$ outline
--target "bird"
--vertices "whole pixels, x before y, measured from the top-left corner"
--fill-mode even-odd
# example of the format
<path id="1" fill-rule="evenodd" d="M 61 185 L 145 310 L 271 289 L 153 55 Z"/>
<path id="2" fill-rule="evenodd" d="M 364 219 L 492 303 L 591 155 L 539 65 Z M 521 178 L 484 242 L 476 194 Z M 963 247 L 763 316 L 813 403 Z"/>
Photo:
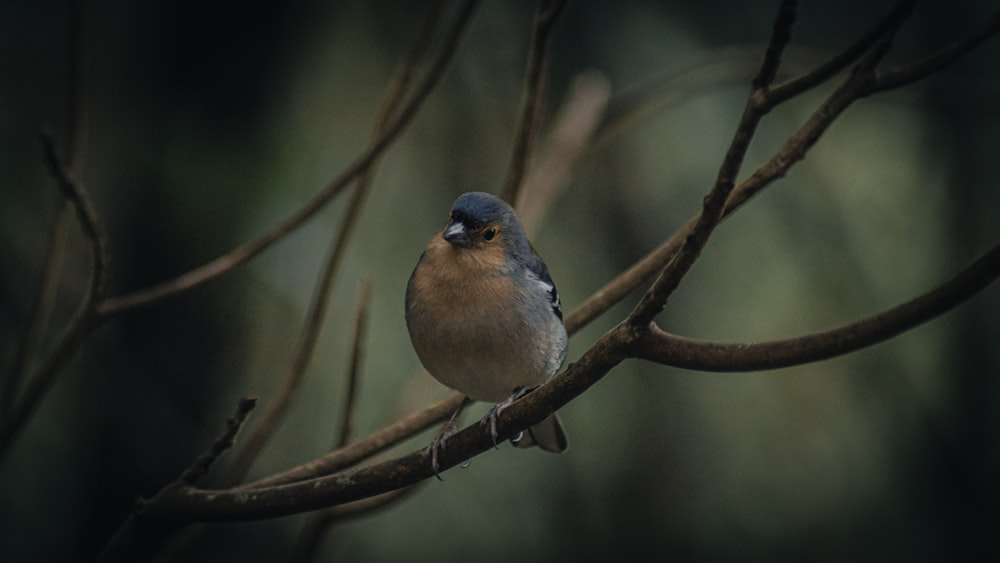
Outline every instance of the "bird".
<path id="1" fill-rule="evenodd" d="M 405 318 L 412 345 L 422 365 L 437 381 L 475 400 L 496 403 L 480 421 L 489 428 L 496 444 L 496 420 L 506 407 L 553 376 L 566 359 L 568 344 L 558 293 L 546 265 L 530 243 L 514 209 L 502 199 L 484 192 L 467 192 L 455 199 L 445 226 L 432 237 L 408 280 L 405 299 Z M 517 447 L 537 446 L 546 451 L 562 453 L 568 448 L 567 435 L 556 413 L 511 439 Z M 430 446 L 433 471 L 438 476 L 438 451 L 445 448 L 448 437 L 454 434 L 459 408 Z"/>

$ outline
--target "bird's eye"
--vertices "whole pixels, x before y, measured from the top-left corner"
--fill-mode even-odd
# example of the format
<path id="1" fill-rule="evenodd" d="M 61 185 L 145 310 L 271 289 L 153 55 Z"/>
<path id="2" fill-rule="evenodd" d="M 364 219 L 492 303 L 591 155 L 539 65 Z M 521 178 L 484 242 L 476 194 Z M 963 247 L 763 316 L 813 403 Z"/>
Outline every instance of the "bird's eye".
<path id="1" fill-rule="evenodd" d="M 483 239 L 488 242 L 489 242 L 495 239 L 497 232 L 496 228 L 491 227 L 485 230 L 483 234 Z"/>

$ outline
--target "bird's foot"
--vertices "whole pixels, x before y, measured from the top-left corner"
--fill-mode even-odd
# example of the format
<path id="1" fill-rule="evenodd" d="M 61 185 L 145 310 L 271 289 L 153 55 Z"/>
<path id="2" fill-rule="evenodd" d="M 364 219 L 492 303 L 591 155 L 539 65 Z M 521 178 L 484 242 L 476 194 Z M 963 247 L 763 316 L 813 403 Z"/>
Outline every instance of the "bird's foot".
<path id="1" fill-rule="evenodd" d="M 432 469 L 436 478 L 443 481 L 439 472 L 440 468 L 438 458 L 439 452 L 445 450 L 447 441 L 450 437 L 456 433 L 457 427 L 455 417 L 452 417 L 445 425 L 440 432 L 432 441 L 430 447 L 431 461 Z"/>
<path id="2" fill-rule="evenodd" d="M 446 444 L 448 439 L 457 432 L 457 421 L 458 417 L 466 405 L 470 401 L 466 397 L 458 408 L 454 412 L 439 434 L 433 439 L 430 448 L 432 469 L 437 479 L 443 481 L 440 475 L 440 467 L 438 459 L 439 452 L 446 449 Z"/>
<path id="3" fill-rule="evenodd" d="M 493 441 L 494 447 L 498 447 L 497 440 L 498 436 L 497 425 L 497 421 L 503 410 L 531 391 L 531 388 L 523 388 L 519 387 L 514 390 L 510 396 L 493 406 L 486 414 L 480 423 L 484 426 L 488 426 Z M 512 440 L 516 442 L 523 434 L 519 434 Z"/>

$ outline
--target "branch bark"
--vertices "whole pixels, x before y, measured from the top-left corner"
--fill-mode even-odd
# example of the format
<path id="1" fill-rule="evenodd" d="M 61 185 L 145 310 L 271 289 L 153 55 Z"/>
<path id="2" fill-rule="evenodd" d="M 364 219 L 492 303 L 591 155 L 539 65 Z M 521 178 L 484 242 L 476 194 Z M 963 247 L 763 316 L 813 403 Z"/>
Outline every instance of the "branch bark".
<path id="1" fill-rule="evenodd" d="M 749 344 L 708 342 L 686 338 L 668 333 L 655 326 L 635 342 L 630 351 L 631 356 L 671 366 L 703 371 L 726 372 L 738 372 L 768 370 L 815 362 L 863 349 L 897 336 L 947 312 L 979 293 L 1000 277 L 1000 245 L 998 245 L 946 283 L 912 300 L 880 313 L 835 329 L 785 340 Z"/>

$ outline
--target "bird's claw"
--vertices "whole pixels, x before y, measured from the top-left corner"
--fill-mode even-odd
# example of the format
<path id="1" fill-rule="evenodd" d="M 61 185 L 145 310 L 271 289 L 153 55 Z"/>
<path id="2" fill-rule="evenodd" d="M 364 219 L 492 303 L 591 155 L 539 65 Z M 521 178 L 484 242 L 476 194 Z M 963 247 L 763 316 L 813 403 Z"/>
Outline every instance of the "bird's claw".
<path id="1" fill-rule="evenodd" d="M 501 412 L 509 405 L 508 401 L 506 400 L 495 405 L 490 409 L 481 421 L 481 425 L 488 426 L 493 442 L 494 447 L 498 449 L 497 437 L 498 439 L 497 421 Z"/>
<path id="2" fill-rule="evenodd" d="M 445 450 L 447 441 L 456 431 L 456 426 L 454 418 L 446 424 L 442 430 L 432 441 L 430 447 L 431 463 L 434 474 L 438 480 L 443 481 L 440 475 L 440 467 L 438 459 L 439 451 Z"/>
<path id="3" fill-rule="evenodd" d="M 489 410 L 481 421 L 482 426 L 488 426 L 493 442 L 495 448 L 498 448 L 497 438 L 498 439 L 497 421 L 501 413 L 508 407 L 516 401 L 532 390 L 518 387 L 509 397 L 496 404 Z M 520 438 L 521 434 L 517 435 L 514 440 L 515 441 Z"/>

